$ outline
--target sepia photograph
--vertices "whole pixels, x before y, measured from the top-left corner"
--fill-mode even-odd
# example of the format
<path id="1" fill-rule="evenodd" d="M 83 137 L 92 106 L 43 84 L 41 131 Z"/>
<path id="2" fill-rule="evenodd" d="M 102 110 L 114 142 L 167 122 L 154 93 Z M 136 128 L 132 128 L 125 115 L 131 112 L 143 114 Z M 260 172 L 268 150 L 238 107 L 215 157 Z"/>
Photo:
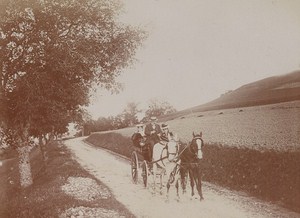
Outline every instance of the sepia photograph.
<path id="1" fill-rule="evenodd" d="M 0 0 L 0 218 L 190 218 L 300 218 L 300 0 Z"/>

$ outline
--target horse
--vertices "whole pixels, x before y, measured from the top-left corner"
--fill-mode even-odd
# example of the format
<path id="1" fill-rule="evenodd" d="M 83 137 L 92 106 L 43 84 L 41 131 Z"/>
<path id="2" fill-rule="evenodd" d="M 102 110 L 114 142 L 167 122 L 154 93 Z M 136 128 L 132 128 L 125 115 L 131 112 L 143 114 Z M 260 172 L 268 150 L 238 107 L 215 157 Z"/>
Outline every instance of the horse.
<path id="1" fill-rule="evenodd" d="M 167 142 L 160 141 L 160 142 L 155 144 L 153 148 L 153 159 L 151 163 L 153 166 L 154 193 L 155 193 L 156 185 L 156 179 L 158 172 L 158 168 L 160 168 L 161 172 L 159 173 L 160 177 L 160 194 L 162 194 L 163 178 L 165 174 L 168 178 L 167 187 L 167 198 L 169 197 L 168 196 L 170 185 L 174 180 L 173 176 L 177 166 L 178 156 L 179 147 L 178 146 L 178 140 L 175 138 Z"/>
<path id="2" fill-rule="evenodd" d="M 181 184 L 184 194 L 186 191 L 186 180 L 187 174 L 188 174 L 190 178 L 191 192 L 191 196 L 193 197 L 195 193 L 194 192 L 194 186 L 196 183 L 196 186 L 198 193 L 200 197 L 200 201 L 204 200 L 202 192 L 202 184 L 201 179 L 202 181 L 203 166 L 202 162 L 203 154 L 202 149 L 204 145 L 204 143 L 202 137 L 202 133 L 201 131 L 198 135 L 193 132 L 193 137 L 191 142 L 185 147 L 183 149 L 179 154 L 180 158 L 180 171 Z"/>

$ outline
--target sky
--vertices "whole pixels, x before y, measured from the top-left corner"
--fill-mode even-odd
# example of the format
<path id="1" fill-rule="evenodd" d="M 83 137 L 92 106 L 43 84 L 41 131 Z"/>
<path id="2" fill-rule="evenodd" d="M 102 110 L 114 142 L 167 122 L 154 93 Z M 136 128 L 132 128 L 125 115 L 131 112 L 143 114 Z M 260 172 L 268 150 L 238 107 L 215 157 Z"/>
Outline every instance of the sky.
<path id="1" fill-rule="evenodd" d="M 169 102 L 176 110 L 181 110 L 206 103 L 217 98 L 228 90 L 234 90 L 245 84 L 253 82 L 267 77 L 285 74 L 300 69 L 300 0 L 294 0 L 145 0 L 125 0 L 124 8 L 119 20 L 127 24 L 144 28 L 150 34 L 134 57 L 138 60 L 129 68 L 123 70 L 122 74 L 118 79 L 124 86 L 124 90 L 119 95 L 112 95 L 108 92 L 100 89 L 92 96 L 90 105 L 87 109 L 94 119 L 120 114 L 129 102 L 139 103 L 139 107 L 145 111 L 150 99 L 156 99 Z"/>

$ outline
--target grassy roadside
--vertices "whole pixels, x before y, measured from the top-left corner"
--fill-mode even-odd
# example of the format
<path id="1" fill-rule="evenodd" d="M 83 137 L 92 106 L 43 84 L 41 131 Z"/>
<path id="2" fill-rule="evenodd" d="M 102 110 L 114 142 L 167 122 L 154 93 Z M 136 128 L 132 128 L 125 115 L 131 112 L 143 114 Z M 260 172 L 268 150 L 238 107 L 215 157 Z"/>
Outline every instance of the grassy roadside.
<path id="1" fill-rule="evenodd" d="M 0 169 L 0 217 L 57 217 L 65 211 L 70 208 L 84 207 L 89 208 L 99 208 L 114 211 L 121 216 L 126 217 L 134 217 L 124 206 L 115 199 L 113 195 L 112 195 L 106 199 L 102 198 L 98 198 L 90 201 L 80 200 L 66 194 L 61 187 L 67 183 L 69 177 L 79 177 L 90 178 L 96 181 L 99 186 L 107 187 L 86 171 L 72 158 L 71 154 L 64 145 L 58 142 L 53 142 L 47 146 L 47 153 L 49 158 L 46 167 L 43 166 L 41 155 L 38 149 L 34 150 L 31 155 L 31 163 L 34 179 L 34 184 L 30 187 L 24 190 L 19 189 L 19 178 L 16 159 L 5 163 Z"/>
<path id="2" fill-rule="evenodd" d="M 207 144 L 204 148 L 204 173 L 203 180 L 234 190 L 246 192 L 261 199 L 279 204 L 296 212 L 300 213 L 300 152 L 281 152 L 273 150 L 260 151 L 246 148 L 227 147 L 215 144 Z M 130 158 L 132 150 L 132 143 L 129 137 L 124 136 L 119 133 L 94 133 L 85 140 L 97 147 L 103 147 Z"/>

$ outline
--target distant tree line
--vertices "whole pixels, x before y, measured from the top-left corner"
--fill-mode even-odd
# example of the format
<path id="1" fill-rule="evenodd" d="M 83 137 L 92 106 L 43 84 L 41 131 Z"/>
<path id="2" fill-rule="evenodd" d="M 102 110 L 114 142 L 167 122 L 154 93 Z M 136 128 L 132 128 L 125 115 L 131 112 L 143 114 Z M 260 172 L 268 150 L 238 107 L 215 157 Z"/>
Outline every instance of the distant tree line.
<path id="1" fill-rule="evenodd" d="M 129 102 L 121 113 L 115 116 L 103 117 L 99 117 L 96 121 L 90 118 L 85 122 L 83 124 L 83 129 L 77 135 L 88 135 L 92 132 L 97 132 L 124 128 L 136 125 L 138 123 L 147 123 L 151 116 L 155 116 L 157 117 L 175 112 L 177 110 L 166 101 L 162 101 L 155 99 L 149 100 L 148 108 L 145 112 L 145 116 L 140 120 L 138 118 L 138 114 L 142 112 L 138 107 L 138 103 L 133 102 Z"/>

